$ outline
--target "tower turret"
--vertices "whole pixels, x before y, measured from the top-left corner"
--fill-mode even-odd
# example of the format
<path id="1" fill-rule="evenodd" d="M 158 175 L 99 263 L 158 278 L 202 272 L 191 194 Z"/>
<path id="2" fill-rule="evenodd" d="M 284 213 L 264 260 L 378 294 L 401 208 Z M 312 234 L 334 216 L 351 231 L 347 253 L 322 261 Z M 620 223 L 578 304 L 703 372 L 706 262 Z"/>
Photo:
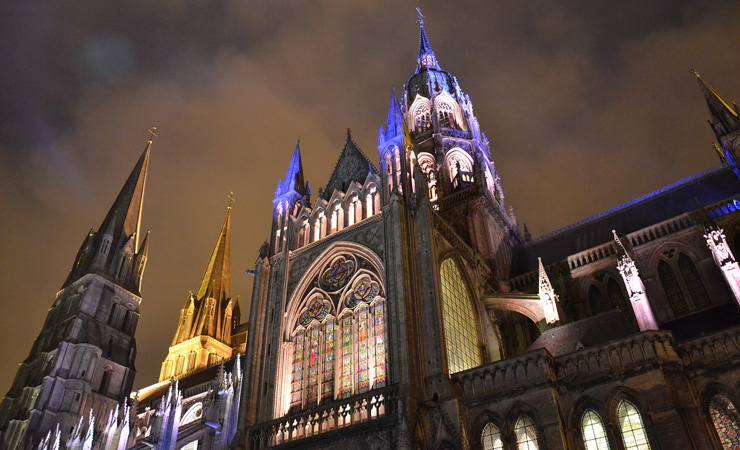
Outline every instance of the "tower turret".
<path id="1" fill-rule="evenodd" d="M 297 140 L 295 149 L 284 179 L 278 181 L 273 202 L 274 206 L 273 213 L 272 239 L 270 248 L 275 252 L 283 251 L 286 247 L 289 221 L 288 218 L 298 212 L 303 205 L 309 206 L 311 192 L 309 183 L 305 181 L 303 171 L 300 149 L 300 141 Z"/>

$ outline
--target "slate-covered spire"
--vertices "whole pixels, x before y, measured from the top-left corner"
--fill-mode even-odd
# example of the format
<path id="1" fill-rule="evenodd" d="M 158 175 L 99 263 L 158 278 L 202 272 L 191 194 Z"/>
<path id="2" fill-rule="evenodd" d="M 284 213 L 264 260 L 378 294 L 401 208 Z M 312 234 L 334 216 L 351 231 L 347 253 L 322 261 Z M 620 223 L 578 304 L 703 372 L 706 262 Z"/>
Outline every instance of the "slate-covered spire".
<path id="1" fill-rule="evenodd" d="M 420 26 L 420 46 L 417 61 L 417 67 L 416 71 L 417 73 L 423 68 L 432 68 L 438 70 L 442 70 L 438 63 L 434 52 L 432 49 L 424 28 L 424 17 L 421 12 L 420 8 L 417 8 Z"/>
<path id="2" fill-rule="evenodd" d="M 708 83 L 707 84 L 695 70 L 692 70 L 701 88 L 708 106 L 712 118 L 711 123 L 719 140 L 724 135 L 740 129 L 740 120 L 738 117 L 738 108 L 736 104 L 729 105 Z M 717 125 L 721 125 L 720 129 Z"/>
<path id="3" fill-rule="evenodd" d="M 140 225 L 147 173 L 152 143 L 150 138 L 143 152 L 97 231 L 91 230 L 81 246 L 72 269 L 63 286 L 67 286 L 88 273 L 98 273 L 137 293 L 146 257 L 147 244 L 139 247 Z"/>
<path id="4" fill-rule="evenodd" d="M 197 299 L 202 300 L 207 296 L 215 299 L 218 301 L 227 301 L 231 298 L 230 285 L 230 220 L 231 206 L 229 205 L 227 209 L 227 214 L 216 244 L 197 294 Z"/>

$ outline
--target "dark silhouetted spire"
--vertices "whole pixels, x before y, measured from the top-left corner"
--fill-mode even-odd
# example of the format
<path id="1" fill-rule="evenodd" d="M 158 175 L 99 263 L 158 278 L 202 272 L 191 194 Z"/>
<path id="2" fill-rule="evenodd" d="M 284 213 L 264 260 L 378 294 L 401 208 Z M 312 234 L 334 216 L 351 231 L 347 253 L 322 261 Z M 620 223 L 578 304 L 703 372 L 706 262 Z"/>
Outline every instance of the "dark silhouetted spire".
<path id="1" fill-rule="evenodd" d="M 385 134 L 387 140 L 403 134 L 403 121 L 400 109 L 395 93 L 394 89 L 392 89 L 387 119 Z"/>
<path id="2" fill-rule="evenodd" d="M 707 103 L 712 118 L 710 122 L 718 139 L 725 135 L 734 131 L 740 130 L 740 120 L 738 117 L 738 108 L 734 103 L 731 105 L 724 101 L 716 91 L 707 83 L 702 78 L 695 70 L 691 70 L 699 83 Z"/>
<path id="3" fill-rule="evenodd" d="M 139 248 L 140 223 L 149 161 L 152 143 L 151 138 L 147 143 L 146 147 L 97 231 L 91 230 L 83 243 L 70 273 L 63 286 L 67 286 L 86 274 L 95 273 L 105 276 L 138 294 L 138 290 L 145 262 L 148 240 Z"/>

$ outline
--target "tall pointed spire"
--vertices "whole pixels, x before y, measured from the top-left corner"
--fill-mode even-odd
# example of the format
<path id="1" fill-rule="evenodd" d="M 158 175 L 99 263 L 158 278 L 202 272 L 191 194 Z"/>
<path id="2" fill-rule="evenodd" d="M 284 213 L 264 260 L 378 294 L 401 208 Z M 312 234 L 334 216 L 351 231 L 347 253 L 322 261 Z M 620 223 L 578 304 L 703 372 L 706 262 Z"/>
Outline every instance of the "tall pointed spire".
<path id="1" fill-rule="evenodd" d="M 420 10 L 417 6 L 418 19 L 420 26 L 420 46 L 417 61 L 417 73 L 423 68 L 433 68 L 438 70 L 442 70 L 437 61 L 435 53 L 432 49 L 424 28 L 424 17 Z"/>
<path id="2" fill-rule="evenodd" d="M 227 300 L 231 298 L 230 287 L 230 222 L 231 206 L 228 206 L 226 217 L 210 260 L 196 297 L 201 300 L 207 296 L 220 300 Z"/>
<path id="3" fill-rule="evenodd" d="M 302 197 L 310 196 L 310 192 L 304 178 L 301 155 L 300 152 L 300 140 L 297 140 L 294 152 L 287 170 L 285 178 L 279 182 L 275 193 L 276 195 L 276 200 L 290 193 L 295 192 Z"/>
<path id="4" fill-rule="evenodd" d="M 735 104 L 731 105 L 726 102 L 711 86 L 702 79 L 698 72 L 691 70 L 699 83 L 707 103 L 711 115 L 714 120 L 719 121 L 725 126 L 727 132 L 740 128 L 740 121 L 738 118 L 738 110 Z"/>
<path id="5" fill-rule="evenodd" d="M 145 255 L 134 262 L 131 257 L 140 251 L 139 244 L 140 226 L 145 187 L 152 144 L 150 137 L 144 150 L 101 224 L 97 232 L 91 230 L 79 250 L 71 271 L 62 287 L 66 287 L 84 275 L 90 273 L 98 273 L 118 282 L 138 293 L 143 267 L 130 267 L 131 264 L 139 264 Z M 121 266 L 122 259 L 125 264 Z"/>
<path id="6" fill-rule="evenodd" d="M 551 284 L 541 260 L 541 258 L 538 258 L 539 270 L 539 296 L 541 300 L 544 311 L 546 323 L 551 324 L 559 321 L 559 314 L 557 308 L 557 303 L 558 297 Z"/>
<path id="7" fill-rule="evenodd" d="M 122 245 L 131 235 L 136 234 L 136 245 L 138 249 L 138 240 L 146 179 L 152 142 L 150 138 L 145 149 L 99 228 L 100 231 L 106 230 L 113 224 L 112 235 L 113 239 L 112 248 L 116 248 L 116 244 Z"/>

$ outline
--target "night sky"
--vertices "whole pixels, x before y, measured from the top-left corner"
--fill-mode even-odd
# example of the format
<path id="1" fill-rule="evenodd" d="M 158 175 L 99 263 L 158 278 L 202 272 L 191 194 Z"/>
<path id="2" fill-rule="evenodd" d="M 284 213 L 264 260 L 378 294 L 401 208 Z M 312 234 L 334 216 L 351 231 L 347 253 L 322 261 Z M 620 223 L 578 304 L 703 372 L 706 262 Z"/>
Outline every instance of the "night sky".
<path id="1" fill-rule="evenodd" d="M 90 226 L 98 227 L 146 143 L 151 125 L 157 126 L 145 196 L 142 228 L 151 230 L 151 248 L 142 286 L 141 318 L 138 327 L 137 388 L 155 382 L 189 290 L 197 290 L 226 213 L 227 195 L 234 191 L 232 222 L 232 294 L 240 294 L 243 319 L 247 320 L 252 278 L 243 272 L 254 267 L 258 249 L 269 233 L 274 187 L 287 168 L 297 138 L 301 140 L 304 169 L 315 195 L 326 182 L 343 146 L 348 126 L 360 147 L 375 161 L 377 128 L 385 121 L 391 87 L 399 92 L 414 70 L 419 45 L 415 6 L 422 6 L 429 38 L 442 67 L 457 77 L 490 141 L 507 202 L 536 237 L 716 165 L 706 105 L 690 69 L 694 68 L 727 100 L 740 99 L 740 2 L 719 0 L 529 1 L 351 1 L 135 0 L 125 2 L 26 0 L 2 2 L 0 13 L 0 261 L 3 312 L 0 316 L 0 395 L 8 391 L 18 365 L 25 358 Z"/>

